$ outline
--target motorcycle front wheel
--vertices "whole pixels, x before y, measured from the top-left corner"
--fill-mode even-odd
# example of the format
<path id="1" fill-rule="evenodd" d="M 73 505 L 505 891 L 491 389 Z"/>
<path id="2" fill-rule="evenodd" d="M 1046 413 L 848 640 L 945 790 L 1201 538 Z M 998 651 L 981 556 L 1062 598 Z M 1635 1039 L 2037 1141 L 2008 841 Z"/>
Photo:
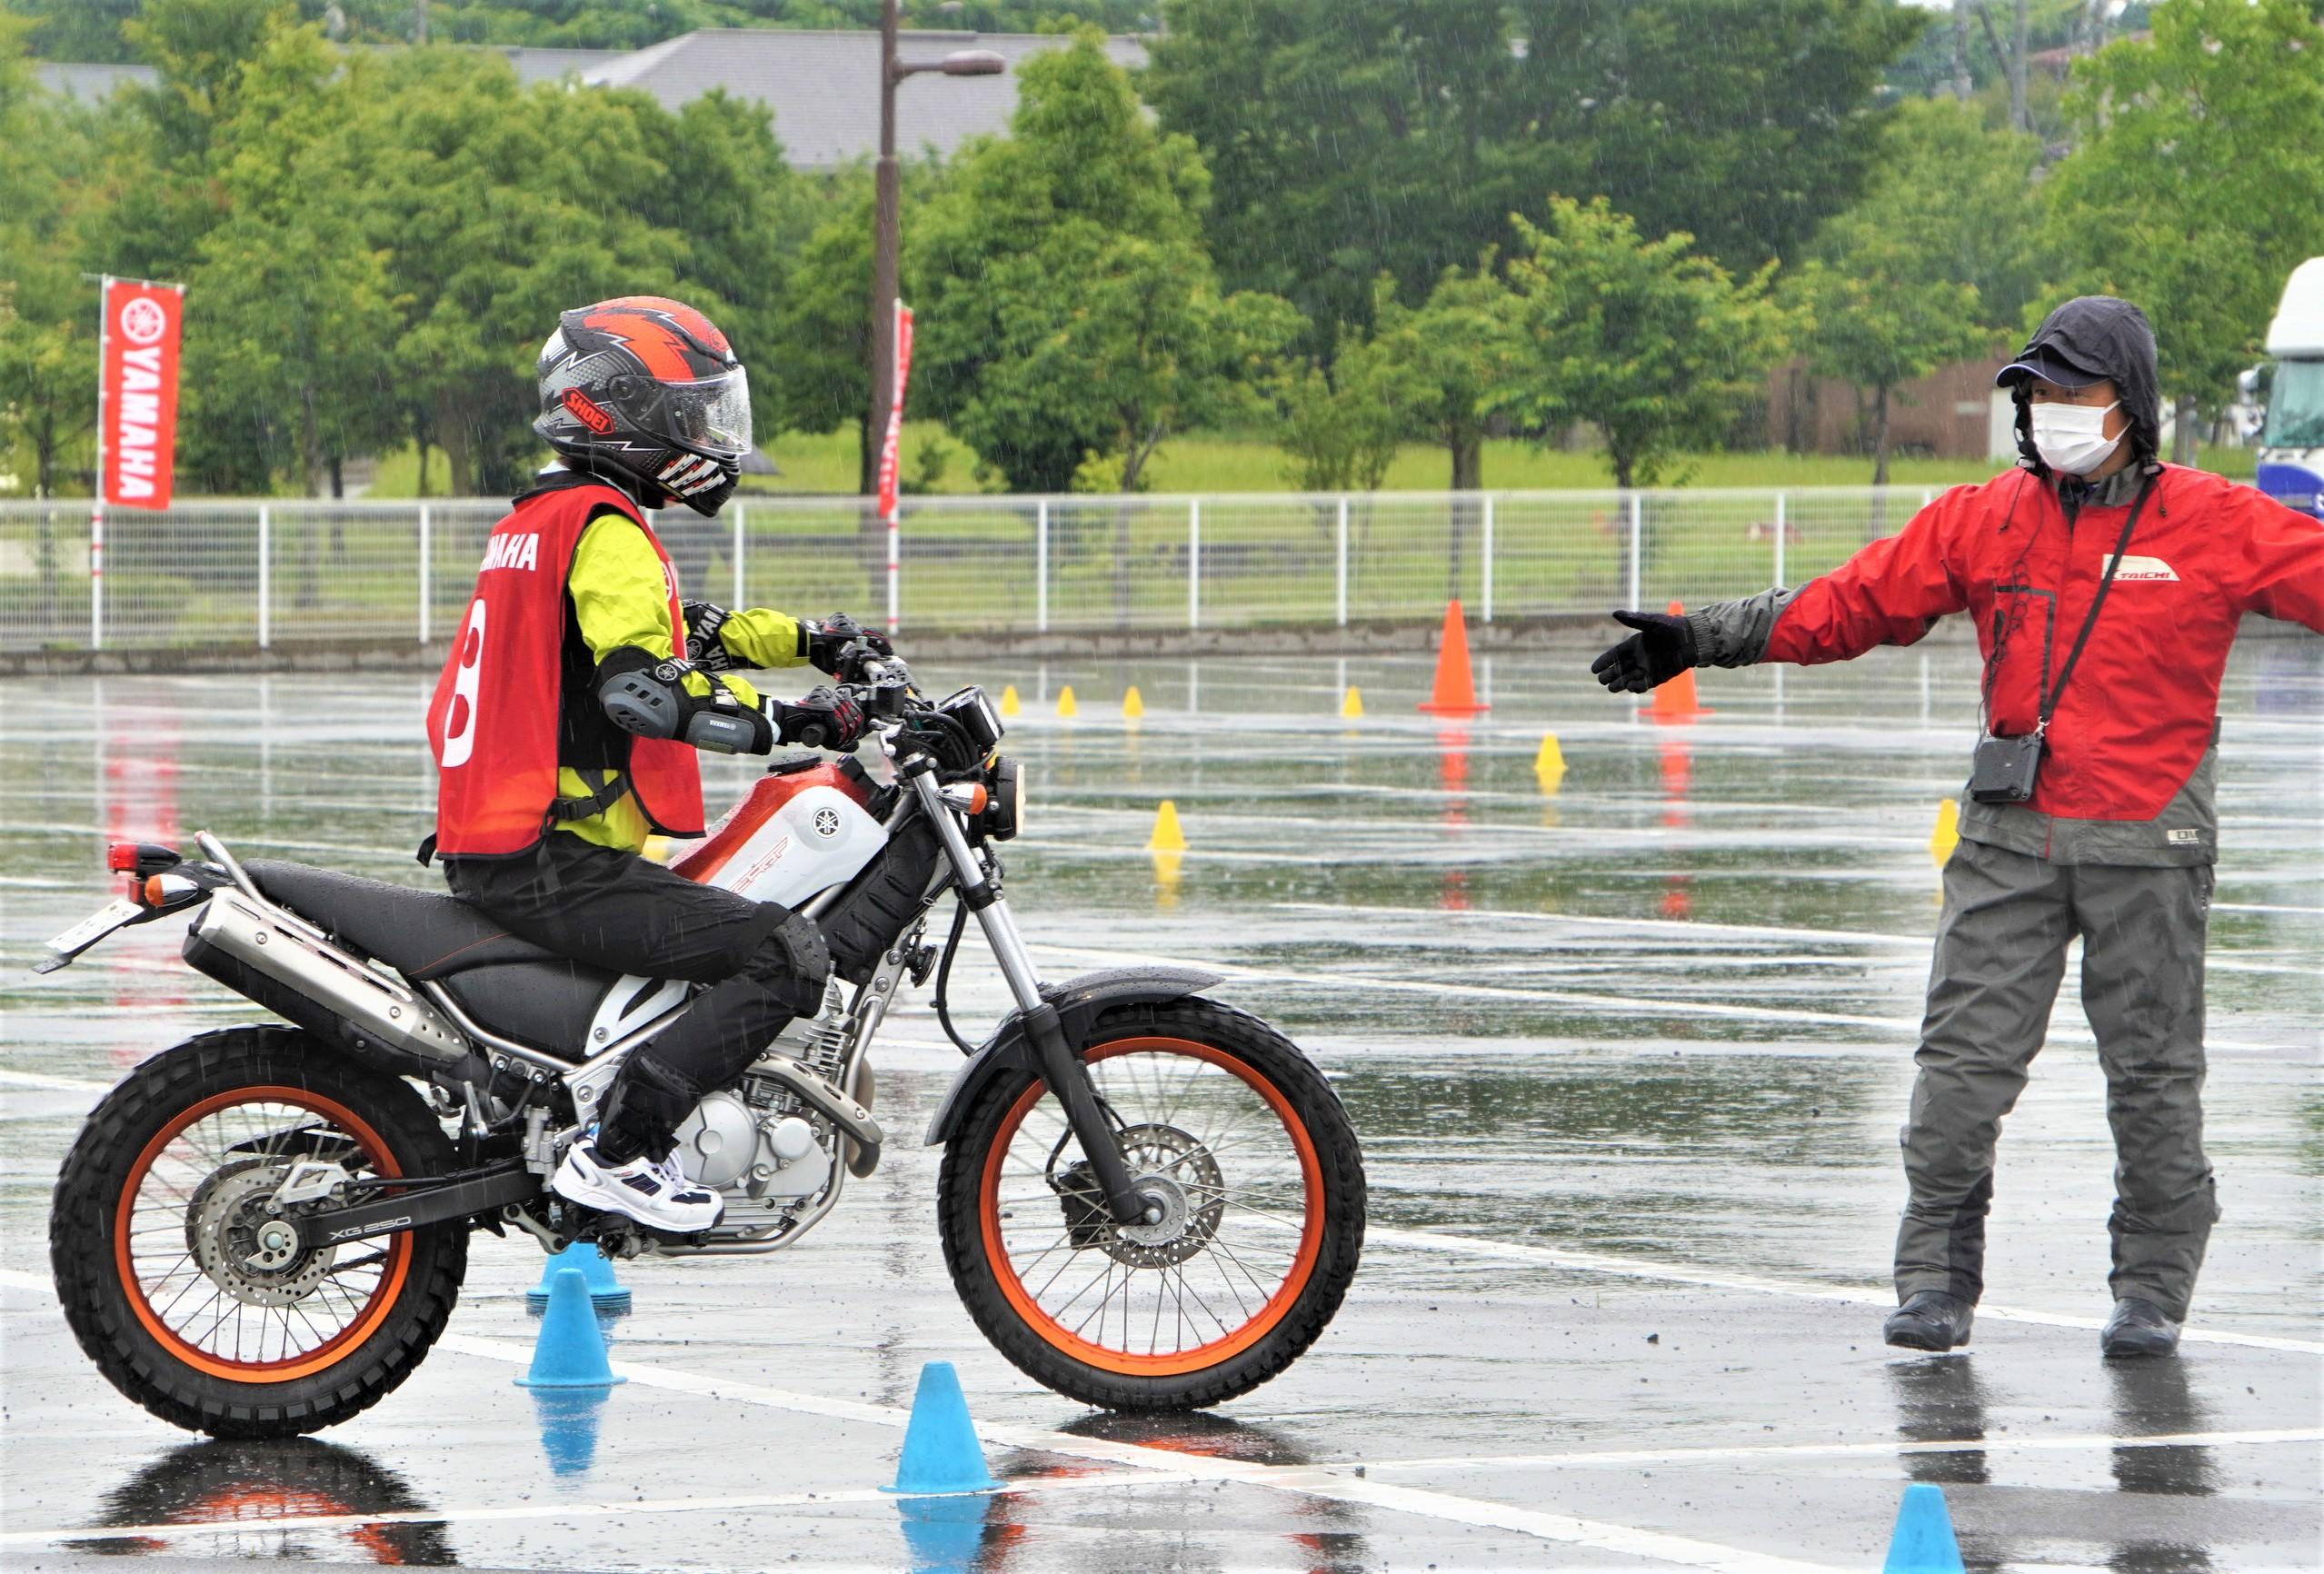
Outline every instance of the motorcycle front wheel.
<path id="1" fill-rule="evenodd" d="M 1278 1376 L 1315 1341 L 1336 1312 L 1358 1266 L 1365 1222 L 1366 1189 L 1358 1141 L 1339 1100 L 1321 1072 L 1293 1043 L 1255 1018 L 1210 1001 L 1188 998 L 1100 1028 L 1083 1059 L 1134 1177 L 1165 1199 L 1165 1218 L 1152 1227 L 1115 1226 L 1055 1096 L 1029 1071 L 998 1078 L 981 1093 L 943 1157 L 938 1191 L 943 1250 L 955 1287 L 981 1330 L 1014 1365 L 1042 1384 L 1082 1402 L 1123 1411 L 1184 1410 L 1221 1403 Z"/>

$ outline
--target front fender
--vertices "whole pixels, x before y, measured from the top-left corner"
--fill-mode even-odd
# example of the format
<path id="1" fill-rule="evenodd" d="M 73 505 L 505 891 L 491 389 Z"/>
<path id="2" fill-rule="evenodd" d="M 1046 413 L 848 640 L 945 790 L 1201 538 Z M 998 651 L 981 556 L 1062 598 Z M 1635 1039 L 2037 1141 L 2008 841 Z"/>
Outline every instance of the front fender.
<path id="1" fill-rule="evenodd" d="M 1164 1004 L 1187 997 L 1222 981 L 1221 976 L 1189 968 L 1152 966 L 1108 969 L 1080 975 L 1059 986 L 1044 986 L 1043 995 L 1058 1011 L 1067 1042 L 1078 1051 L 1082 1049 L 1098 1015 L 1113 1007 L 1133 1004 Z M 926 1131 L 925 1145 L 938 1146 L 950 1141 L 961 1119 L 992 1079 L 1013 1070 L 1033 1071 L 1033 1052 L 1023 1033 L 1021 1013 L 1012 1011 L 961 1069 L 939 1106 Z"/>

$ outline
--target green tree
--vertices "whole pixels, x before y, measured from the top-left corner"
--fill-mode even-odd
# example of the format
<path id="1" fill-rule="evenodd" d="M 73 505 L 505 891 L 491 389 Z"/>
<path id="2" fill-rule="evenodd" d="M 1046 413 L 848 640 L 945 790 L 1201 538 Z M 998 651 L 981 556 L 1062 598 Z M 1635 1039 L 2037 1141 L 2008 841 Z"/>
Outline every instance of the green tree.
<path id="1" fill-rule="evenodd" d="M 1873 486 L 1888 485 L 1891 402 L 1899 386 L 1989 347 L 1992 335 L 1980 325 L 1979 300 L 1974 286 L 1929 278 L 1922 273 L 1923 259 L 1904 250 L 1892 236 L 1859 222 L 1827 226 L 1828 258 L 1811 259 L 1789 279 L 1786 294 L 1800 307 L 1809 368 L 1818 375 L 1839 379 L 1872 394 L 1869 437 L 1874 460 Z"/>
<path id="2" fill-rule="evenodd" d="M 2198 416 L 2213 415 L 2232 397 L 2237 373 L 2257 357 L 2269 318 L 2290 267 L 2324 249 L 2324 44 L 2310 0 L 2172 0 L 2153 9 L 2151 38 L 2121 40 L 2076 65 L 2068 110 L 2081 139 L 2049 181 L 2057 244 L 2073 261 L 2070 277 L 2079 287 L 2119 294 L 2139 304 L 2153 321 L 2159 344 L 2162 393 L 2178 404 L 2176 458 L 2191 463 Z"/>
<path id="3" fill-rule="evenodd" d="M 1765 374 L 1785 350 L 1790 324 L 1770 295 L 1772 264 L 1741 282 L 1692 249 L 1692 237 L 1681 231 L 1647 242 L 1631 219 L 1598 198 L 1587 204 L 1552 197 L 1543 226 L 1513 215 L 1520 244 L 1506 270 L 1520 337 L 1516 373 L 1495 403 L 1538 432 L 1553 432 L 1577 420 L 1601 433 L 1617 486 L 1654 484 L 1674 454 L 1714 444 L 1742 405 L 1760 394 Z"/>
<path id="4" fill-rule="evenodd" d="M 349 111 L 337 56 L 313 25 L 293 25 L 284 15 L 245 69 L 236 115 L 217 129 L 213 163 L 226 216 L 204 236 L 188 291 L 185 381 L 190 412 L 233 430 L 258 412 L 288 433 L 304 492 L 340 493 L 343 462 L 395 442 L 406 417 L 394 392 L 392 364 L 397 318 L 385 254 L 364 241 L 362 190 L 338 181 L 324 133 Z"/>
<path id="5" fill-rule="evenodd" d="M 649 125 L 661 111 L 640 94 L 568 93 L 552 83 L 524 88 L 499 56 L 434 48 L 349 55 L 344 65 L 346 113 L 334 125 L 317 169 L 363 193 L 364 243 L 385 254 L 400 311 L 394 366 L 401 403 L 422 407 L 450 463 L 454 490 L 465 493 L 513 490 L 535 443 L 533 370 L 539 348 L 564 309 L 614 294 L 675 292 L 686 247 L 682 235 L 639 218 L 684 185 L 657 159 Z"/>
<path id="6" fill-rule="evenodd" d="M 0 164 L 0 414 L 12 448 L 20 448 L 30 461 L 35 494 L 52 497 L 66 481 L 67 458 L 93 429 L 95 412 L 95 287 L 81 276 L 87 264 L 75 224 L 75 194 L 83 191 L 94 152 L 83 116 L 40 88 L 19 45 L 26 24 L 0 17 L 0 144 L 12 151 Z"/>
<path id="7" fill-rule="evenodd" d="M 1474 270 L 1449 269 L 1419 307 L 1401 306 L 1389 280 L 1381 279 L 1375 289 L 1373 350 L 1406 435 L 1443 445 L 1451 459 L 1451 487 L 1459 492 L 1481 488 L 1481 454 L 1486 425 L 1496 394 L 1515 374 L 1520 349 L 1514 328 L 1514 304 L 1508 287 L 1494 274 L 1492 255 L 1488 253 Z"/>
<path id="8" fill-rule="evenodd" d="M 2050 234 L 2038 179 L 2043 149 L 2034 137 L 1991 126 L 1978 106 L 1941 99 L 1899 105 L 1883 127 L 1880 164 L 1866 194 L 1832 224 L 1872 228 L 1892 238 L 1919 278 L 1974 286 L 1986 324 L 2012 331 L 2058 269 L 2059 260 Z M 1810 252 L 1827 255 L 1833 231 L 1828 227 Z"/>
<path id="9" fill-rule="evenodd" d="M 1164 436 L 1225 413 L 1296 328 L 1296 314 L 1280 299 L 1222 296 L 1197 225 L 1208 180 L 1190 141 L 1158 134 L 1143 115 L 1125 74 L 1105 58 L 1094 31 L 1084 31 L 1071 48 L 1044 55 L 1023 66 L 1011 138 L 982 142 L 961 155 L 947 188 L 913 224 L 907 273 L 924 324 L 914 351 L 924 404 L 1020 490 L 1064 490 L 1090 454 L 1118 460 L 1126 490 Z"/>
<path id="10" fill-rule="evenodd" d="M 1407 299 L 1424 297 L 1442 274 L 1511 240 L 1508 215 L 1548 191 L 1604 195 L 1651 234 L 1685 227 L 1732 269 L 1748 270 L 1792 250 L 1858 194 L 1870 165 L 1878 118 L 1870 109 L 1882 70 L 1919 29 L 1913 14 L 1885 0 L 1632 0 L 1621 5 L 1575 5 L 1570 0 L 1170 0 L 1142 87 L 1168 129 L 1193 136 L 1216 182 L 1211 242 L 1228 283 L 1290 295 L 1316 324 L 1366 320 L 1374 274 L 1392 274 Z"/>
<path id="11" fill-rule="evenodd" d="M 1276 371 L 1266 386 L 1275 407 L 1274 435 L 1285 456 L 1284 478 L 1302 492 L 1376 491 L 1381 484 L 1402 441 L 1403 423 L 1381 360 L 1367 340 L 1351 335 L 1342 339 L 1328 364 L 1316 358 L 1294 357 Z"/>

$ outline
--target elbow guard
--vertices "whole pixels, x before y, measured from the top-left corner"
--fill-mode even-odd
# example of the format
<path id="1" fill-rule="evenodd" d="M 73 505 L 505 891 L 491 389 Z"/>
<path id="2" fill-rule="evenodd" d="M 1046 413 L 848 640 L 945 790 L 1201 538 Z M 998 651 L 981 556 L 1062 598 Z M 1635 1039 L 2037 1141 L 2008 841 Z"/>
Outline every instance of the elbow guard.
<path id="1" fill-rule="evenodd" d="M 673 659 L 658 662 L 633 647 L 616 652 L 598 665 L 596 689 L 600 705 L 614 724 L 633 734 L 654 739 L 678 739 L 700 750 L 724 753 L 767 753 L 774 742 L 773 729 L 761 711 L 743 704 L 713 677 L 708 696 L 688 693 L 683 680 L 693 669 L 688 662 Z"/>

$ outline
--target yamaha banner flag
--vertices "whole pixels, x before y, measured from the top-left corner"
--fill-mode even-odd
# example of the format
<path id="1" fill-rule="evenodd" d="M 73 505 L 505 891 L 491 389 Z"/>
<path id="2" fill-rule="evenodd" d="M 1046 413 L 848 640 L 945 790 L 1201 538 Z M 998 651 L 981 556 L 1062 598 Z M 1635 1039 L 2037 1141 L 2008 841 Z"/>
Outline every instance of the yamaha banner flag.
<path id="1" fill-rule="evenodd" d="M 107 504 L 149 509 L 166 509 L 172 501 L 175 429 L 184 286 L 108 277 L 102 281 L 99 418 L 100 498 Z"/>

